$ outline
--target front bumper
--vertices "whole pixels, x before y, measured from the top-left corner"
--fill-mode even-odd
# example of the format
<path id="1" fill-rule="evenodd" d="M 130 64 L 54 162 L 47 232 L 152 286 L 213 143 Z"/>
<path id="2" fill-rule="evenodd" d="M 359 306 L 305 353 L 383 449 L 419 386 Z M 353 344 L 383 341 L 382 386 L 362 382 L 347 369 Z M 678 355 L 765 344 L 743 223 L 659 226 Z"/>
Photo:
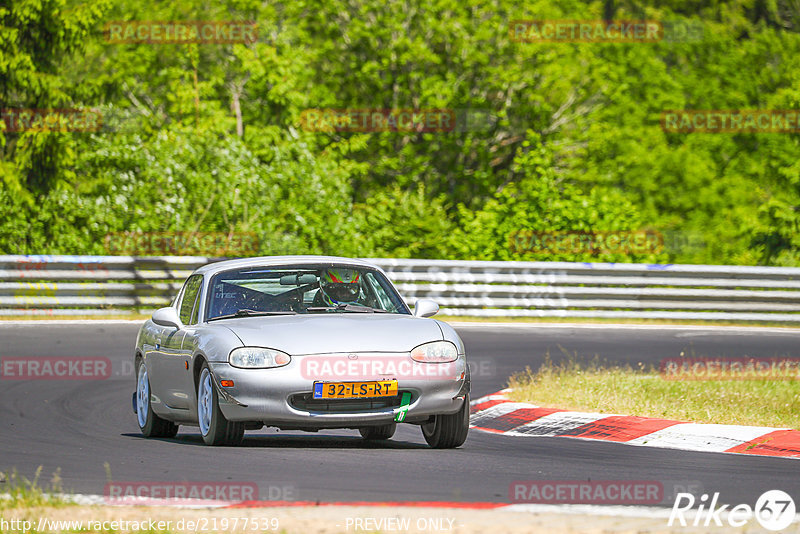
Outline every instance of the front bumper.
<path id="1" fill-rule="evenodd" d="M 220 408 L 227 420 L 236 421 L 261 422 L 269 426 L 304 429 L 351 428 L 390 423 L 400 410 L 400 398 L 403 392 L 411 393 L 411 403 L 401 409 L 407 409 L 405 422 L 425 422 L 431 415 L 456 413 L 462 407 L 468 383 L 468 370 L 464 355 L 446 365 L 414 362 L 407 353 L 376 354 L 337 354 L 292 356 L 292 361 L 284 367 L 269 369 L 238 369 L 225 362 L 209 362 L 219 394 Z M 329 400 L 313 399 L 313 382 L 348 382 L 382 380 L 395 378 L 398 382 L 398 396 L 367 399 Z M 391 362 L 394 366 L 365 366 L 366 371 L 351 369 L 343 374 L 334 372 L 338 367 L 319 363 L 352 362 Z M 233 382 L 233 387 L 223 387 L 219 384 L 224 380 Z M 387 373 L 386 369 L 397 369 L 397 373 Z"/>

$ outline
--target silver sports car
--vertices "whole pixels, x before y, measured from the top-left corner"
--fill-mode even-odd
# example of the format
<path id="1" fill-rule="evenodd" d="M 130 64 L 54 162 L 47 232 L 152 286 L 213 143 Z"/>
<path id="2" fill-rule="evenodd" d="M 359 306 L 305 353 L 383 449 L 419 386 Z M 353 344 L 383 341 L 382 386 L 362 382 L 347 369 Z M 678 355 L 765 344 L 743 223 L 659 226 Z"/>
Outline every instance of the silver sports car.
<path id="1" fill-rule="evenodd" d="M 365 440 L 391 439 L 399 422 L 420 425 L 427 444 L 438 449 L 462 446 L 468 434 L 470 377 L 463 342 L 449 324 L 428 318 L 438 312 L 438 304 L 428 299 L 417 300 L 413 315 L 381 268 L 364 261 L 325 256 L 283 256 L 224 261 L 203 266 L 189 276 L 171 306 L 157 310 L 138 332 L 135 354 L 136 386 L 132 403 L 142 433 L 149 437 L 175 437 L 179 425 L 198 426 L 206 445 L 231 445 L 241 442 L 245 430 L 256 430 L 265 426 L 310 431 L 338 428 L 358 429 Z"/>

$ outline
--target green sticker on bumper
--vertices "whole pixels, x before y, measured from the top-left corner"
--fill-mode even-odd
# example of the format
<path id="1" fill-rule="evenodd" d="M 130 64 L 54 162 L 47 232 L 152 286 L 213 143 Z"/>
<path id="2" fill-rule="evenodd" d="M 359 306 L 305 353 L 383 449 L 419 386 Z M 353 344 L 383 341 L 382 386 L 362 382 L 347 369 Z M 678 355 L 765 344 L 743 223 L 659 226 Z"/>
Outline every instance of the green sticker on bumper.
<path id="1" fill-rule="evenodd" d="M 404 422 L 408 408 L 411 401 L 411 393 L 407 392 L 402 393 L 401 404 L 399 409 L 394 418 L 395 422 Z"/>

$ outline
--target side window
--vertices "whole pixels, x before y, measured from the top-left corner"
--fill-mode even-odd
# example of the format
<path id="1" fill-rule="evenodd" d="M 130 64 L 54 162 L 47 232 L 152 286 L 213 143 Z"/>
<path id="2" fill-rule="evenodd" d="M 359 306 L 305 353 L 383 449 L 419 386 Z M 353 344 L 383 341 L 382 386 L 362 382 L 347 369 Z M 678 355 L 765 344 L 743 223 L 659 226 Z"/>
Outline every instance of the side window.
<path id="1" fill-rule="evenodd" d="M 193 313 L 193 309 L 197 308 L 196 303 L 199 297 L 199 291 L 202 285 L 202 275 L 193 275 L 186 282 L 178 308 L 179 316 L 182 322 L 187 325 L 194 324 L 192 321 L 197 319 L 197 313 Z"/>
<path id="2" fill-rule="evenodd" d="M 199 318 L 200 300 L 200 291 L 198 291 L 193 308 L 191 316 L 190 324 L 192 325 L 197 324 Z M 202 283 L 201 286 L 202 288 Z"/>

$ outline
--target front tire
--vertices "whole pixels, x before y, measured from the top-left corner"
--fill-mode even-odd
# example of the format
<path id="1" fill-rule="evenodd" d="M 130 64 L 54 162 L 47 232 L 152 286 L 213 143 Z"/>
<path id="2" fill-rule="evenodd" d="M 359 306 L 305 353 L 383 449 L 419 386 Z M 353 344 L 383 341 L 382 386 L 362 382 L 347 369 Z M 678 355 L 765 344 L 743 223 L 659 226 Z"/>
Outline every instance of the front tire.
<path id="1" fill-rule="evenodd" d="M 383 425 L 364 427 L 359 428 L 359 431 L 362 437 L 366 440 L 388 440 L 393 436 L 396 430 L 396 423 L 391 423 Z"/>
<path id="2" fill-rule="evenodd" d="M 177 434 L 178 426 L 171 422 L 160 417 L 153 412 L 151 404 L 151 397 L 149 379 L 145 362 L 142 360 L 138 360 L 137 374 L 136 407 L 137 422 L 142 433 L 145 437 L 160 438 L 172 438 Z"/>
<path id="3" fill-rule="evenodd" d="M 214 386 L 212 377 L 207 363 L 203 363 L 201 368 L 197 399 L 198 403 L 198 420 L 202 437 L 205 443 L 212 446 L 227 445 L 238 445 L 243 440 L 244 430 L 244 423 L 227 421 L 220 409 L 217 390 Z"/>
<path id="4" fill-rule="evenodd" d="M 460 447 L 466 440 L 469 429 L 469 395 L 466 395 L 462 407 L 457 413 L 450 415 L 438 415 L 434 416 L 434 420 L 421 426 L 423 435 L 427 443 L 433 448 L 442 449 Z"/>

